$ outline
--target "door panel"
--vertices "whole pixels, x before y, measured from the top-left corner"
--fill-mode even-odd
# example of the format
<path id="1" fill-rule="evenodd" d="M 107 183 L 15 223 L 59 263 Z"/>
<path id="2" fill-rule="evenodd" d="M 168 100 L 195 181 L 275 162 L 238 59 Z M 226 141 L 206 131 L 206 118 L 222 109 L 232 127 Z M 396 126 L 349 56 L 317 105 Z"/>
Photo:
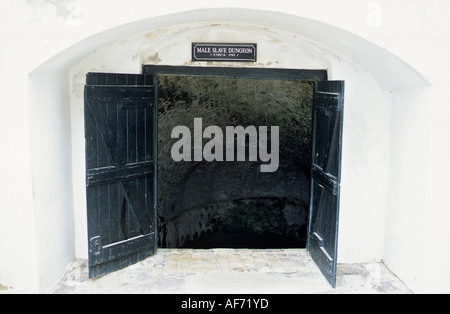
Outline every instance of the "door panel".
<path id="1" fill-rule="evenodd" d="M 91 279 L 135 263 L 154 253 L 156 249 L 156 159 L 156 128 L 157 110 L 154 84 L 152 76 L 117 74 L 88 73 L 85 91 L 86 173 L 89 250 L 89 274 Z"/>
<path id="2" fill-rule="evenodd" d="M 308 248 L 313 259 L 332 286 L 336 286 L 337 251 L 338 229 L 341 160 L 343 109 L 344 81 L 323 81 L 316 83 L 313 113 L 312 157 L 310 218 L 308 240 Z"/>

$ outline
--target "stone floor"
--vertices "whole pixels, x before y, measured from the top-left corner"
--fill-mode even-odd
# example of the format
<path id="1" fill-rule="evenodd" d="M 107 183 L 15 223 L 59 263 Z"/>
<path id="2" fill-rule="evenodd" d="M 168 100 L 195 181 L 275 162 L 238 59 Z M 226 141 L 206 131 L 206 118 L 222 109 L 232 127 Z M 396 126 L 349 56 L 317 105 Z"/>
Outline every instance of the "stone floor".
<path id="1" fill-rule="evenodd" d="M 174 249 L 159 249 L 158 254 L 130 267 L 94 280 L 88 279 L 87 260 L 76 260 L 69 267 L 65 276 L 54 290 L 55 294 L 106 294 L 110 293 L 129 294 L 139 293 L 150 294 L 258 294 L 309 294 L 328 293 L 349 294 L 353 293 L 372 294 L 408 294 L 412 292 L 381 263 L 355 264 L 338 264 L 337 288 L 333 289 L 324 278 L 306 250 L 296 249 L 267 250 L 217 249 L 210 250 Z"/>

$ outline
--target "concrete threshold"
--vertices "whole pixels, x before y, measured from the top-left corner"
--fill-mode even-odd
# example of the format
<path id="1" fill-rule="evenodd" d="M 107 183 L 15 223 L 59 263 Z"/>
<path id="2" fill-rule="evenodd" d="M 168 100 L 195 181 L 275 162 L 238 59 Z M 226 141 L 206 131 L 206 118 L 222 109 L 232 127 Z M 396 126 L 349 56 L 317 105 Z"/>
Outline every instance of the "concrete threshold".
<path id="1" fill-rule="evenodd" d="M 404 284 L 381 263 L 351 264 L 338 264 L 337 288 L 333 289 L 325 279 L 307 251 L 303 249 L 274 249 L 267 250 L 239 249 L 217 249 L 205 250 L 183 249 L 159 249 L 157 254 L 139 263 L 97 279 L 88 279 L 87 260 L 75 260 L 68 268 L 64 277 L 52 293 L 59 294 L 201 294 L 354 294 L 410 294 L 411 292 Z"/>

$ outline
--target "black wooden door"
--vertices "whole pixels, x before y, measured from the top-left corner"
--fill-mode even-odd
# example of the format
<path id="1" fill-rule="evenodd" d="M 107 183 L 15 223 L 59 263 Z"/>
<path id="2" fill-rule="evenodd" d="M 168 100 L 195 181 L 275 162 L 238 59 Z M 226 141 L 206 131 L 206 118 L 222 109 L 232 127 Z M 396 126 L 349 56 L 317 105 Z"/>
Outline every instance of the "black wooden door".
<path id="1" fill-rule="evenodd" d="M 344 81 L 322 81 L 316 83 L 313 111 L 312 171 L 310 217 L 308 241 L 308 249 L 313 259 L 332 286 L 336 287 L 337 249 L 340 185 L 341 154 L 342 136 Z"/>
<path id="2" fill-rule="evenodd" d="M 88 73 L 85 89 L 85 122 L 86 156 L 87 208 L 89 249 L 89 277 L 95 278 L 138 262 L 155 253 L 156 247 L 156 154 L 157 111 L 154 80 L 152 76 L 119 74 Z"/>

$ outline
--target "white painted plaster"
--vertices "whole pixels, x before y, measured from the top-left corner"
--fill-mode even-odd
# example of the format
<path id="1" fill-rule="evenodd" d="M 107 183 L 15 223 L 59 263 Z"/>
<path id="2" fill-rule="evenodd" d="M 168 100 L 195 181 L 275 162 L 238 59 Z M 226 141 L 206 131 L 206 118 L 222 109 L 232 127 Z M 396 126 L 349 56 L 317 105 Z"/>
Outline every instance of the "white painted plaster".
<path id="1" fill-rule="evenodd" d="M 29 107 L 31 135 L 32 165 L 32 175 L 34 194 L 34 207 L 36 211 L 36 240 L 38 265 L 42 272 L 40 284 L 42 290 L 48 290 L 52 288 L 51 283 L 59 279 L 60 273 L 65 270 L 64 264 L 70 262 L 75 257 L 74 242 L 74 235 L 72 183 L 72 168 L 70 133 L 71 135 L 69 98 L 67 92 L 69 79 L 64 73 L 56 72 L 49 73 L 36 73 L 30 76 Z"/>

